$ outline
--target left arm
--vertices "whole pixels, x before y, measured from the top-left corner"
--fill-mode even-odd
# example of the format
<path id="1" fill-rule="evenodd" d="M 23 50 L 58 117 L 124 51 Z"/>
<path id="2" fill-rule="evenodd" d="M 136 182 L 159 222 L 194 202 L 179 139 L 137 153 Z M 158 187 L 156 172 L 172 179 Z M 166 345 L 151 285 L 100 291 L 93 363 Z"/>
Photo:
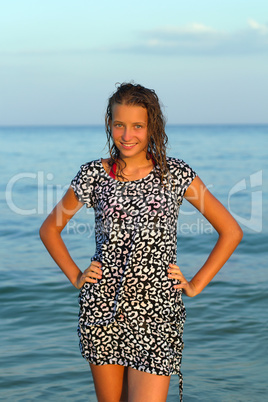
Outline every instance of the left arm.
<path id="1" fill-rule="evenodd" d="M 173 287 L 176 289 L 182 289 L 187 296 L 192 297 L 200 293 L 207 285 L 222 267 L 229 258 L 242 239 L 243 233 L 239 225 L 227 210 L 209 191 L 199 177 L 196 177 L 188 188 L 185 194 L 185 198 L 196 208 L 202 213 L 204 217 L 208 220 L 218 233 L 219 237 L 213 249 L 205 263 L 192 279 L 188 282 L 180 271 L 179 267 L 171 263 L 168 271 L 170 279 L 178 279 L 181 283 Z"/>

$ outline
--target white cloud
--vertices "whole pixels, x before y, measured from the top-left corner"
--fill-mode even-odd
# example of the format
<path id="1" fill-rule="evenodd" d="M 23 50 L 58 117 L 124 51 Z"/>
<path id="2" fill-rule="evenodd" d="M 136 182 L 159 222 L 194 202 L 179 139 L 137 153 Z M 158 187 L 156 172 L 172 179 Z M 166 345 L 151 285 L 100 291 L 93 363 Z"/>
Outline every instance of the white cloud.
<path id="1" fill-rule="evenodd" d="M 176 34 L 181 34 L 185 33 L 189 34 L 210 33 L 217 32 L 212 28 L 204 25 L 204 24 L 197 23 L 194 23 L 179 27 L 170 26 L 167 26 L 157 30 L 154 31 L 157 32 L 163 32 Z"/>
<path id="2" fill-rule="evenodd" d="M 136 31 L 136 38 L 130 42 L 126 43 L 122 42 L 116 44 L 112 47 L 108 45 L 104 44 L 97 47 L 93 45 L 91 47 L 83 48 L 49 49 L 23 50 L 19 52 L 1 52 L 5 56 L 12 55 L 31 57 L 38 57 L 42 55 L 46 57 L 59 56 L 70 56 L 112 53 L 137 54 L 149 54 L 178 56 L 237 56 L 255 54 L 268 54 L 268 24 L 261 24 L 252 19 L 248 19 L 248 24 L 244 29 L 232 32 L 218 30 L 201 23 L 193 23 L 181 26 L 165 26 L 145 31 Z"/>
<path id="3" fill-rule="evenodd" d="M 238 55 L 254 53 L 268 53 L 268 25 L 264 24 L 260 24 L 253 19 L 249 19 L 247 27 L 242 30 L 233 32 L 221 31 L 215 29 L 199 23 L 194 23 L 184 26 L 167 26 L 141 33 L 141 38 L 139 46 L 131 47 L 126 46 L 124 50 L 139 52 L 144 53 L 144 52 L 198 56 L 209 55 Z"/>
<path id="4" fill-rule="evenodd" d="M 249 19 L 248 22 L 249 26 L 253 29 L 257 31 L 263 35 L 267 35 L 268 33 L 268 25 L 260 24 L 254 20 L 253 19 Z"/>

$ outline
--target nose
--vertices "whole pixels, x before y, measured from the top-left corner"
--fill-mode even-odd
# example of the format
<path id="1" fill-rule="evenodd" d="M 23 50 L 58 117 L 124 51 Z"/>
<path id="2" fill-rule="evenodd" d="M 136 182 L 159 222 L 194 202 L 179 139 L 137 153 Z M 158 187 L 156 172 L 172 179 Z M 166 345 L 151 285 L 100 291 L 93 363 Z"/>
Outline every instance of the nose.
<path id="1" fill-rule="evenodd" d="M 124 130 L 123 134 L 122 135 L 122 140 L 126 142 L 129 142 L 131 140 L 132 136 L 131 131 L 129 127 L 125 127 Z"/>

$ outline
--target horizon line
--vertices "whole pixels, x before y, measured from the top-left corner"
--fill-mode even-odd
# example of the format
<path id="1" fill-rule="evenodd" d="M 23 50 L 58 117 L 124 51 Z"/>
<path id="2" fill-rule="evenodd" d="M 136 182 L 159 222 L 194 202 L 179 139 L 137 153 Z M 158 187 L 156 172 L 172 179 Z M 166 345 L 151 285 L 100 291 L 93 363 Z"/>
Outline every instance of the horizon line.
<path id="1" fill-rule="evenodd" d="M 75 124 L 77 123 L 68 124 L 64 123 L 48 124 L 37 123 L 39 124 L 0 124 L 0 129 L 7 128 L 76 128 L 97 127 L 101 127 L 105 128 L 105 124 L 97 123 L 88 124 L 90 123 L 83 124 L 81 123 Z M 242 123 L 167 123 L 165 127 L 180 126 L 267 126 L 268 122 L 248 123 Z"/>

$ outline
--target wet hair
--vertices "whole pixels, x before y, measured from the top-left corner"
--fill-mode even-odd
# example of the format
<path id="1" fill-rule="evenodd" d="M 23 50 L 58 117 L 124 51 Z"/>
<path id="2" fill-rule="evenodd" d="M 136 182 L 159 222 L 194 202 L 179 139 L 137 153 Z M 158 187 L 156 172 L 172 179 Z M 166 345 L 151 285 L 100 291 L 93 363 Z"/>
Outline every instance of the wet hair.
<path id="1" fill-rule="evenodd" d="M 111 97 L 109 98 L 105 117 L 105 126 L 107 137 L 107 143 L 110 155 L 109 166 L 112 166 L 120 158 L 120 154 L 113 141 L 110 123 L 112 120 L 112 113 L 114 104 L 140 106 L 146 109 L 148 114 L 148 150 L 147 157 L 148 159 L 152 158 L 154 164 L 158 166 L 160 171 L 161 180 L 163 183 L 163 176 L 167 173 L 166 150 L 168 139 L 165 130 L 165 125 L 166 121 L 161 109 L 159 99 L 154 90 L 143 87 L 142 85 L 129 83 L 121 83 L 123 84 L 118 84 L 117 89 Z M 124 167 L 117 172 L 117 176 L 125 180 L 123 173 Z"/>

